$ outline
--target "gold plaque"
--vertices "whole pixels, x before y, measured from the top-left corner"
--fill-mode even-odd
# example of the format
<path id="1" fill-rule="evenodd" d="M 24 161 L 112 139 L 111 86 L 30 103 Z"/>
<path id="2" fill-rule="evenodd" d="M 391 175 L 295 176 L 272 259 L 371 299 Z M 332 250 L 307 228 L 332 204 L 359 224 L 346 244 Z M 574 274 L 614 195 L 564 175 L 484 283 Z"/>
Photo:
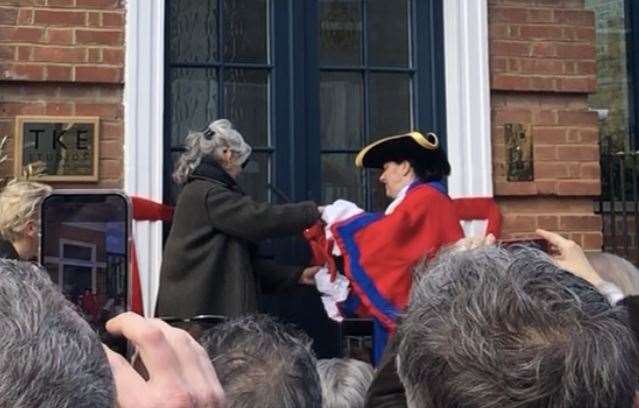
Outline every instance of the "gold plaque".
<path id="1" fill-rule="evenodd" d="M 16 120 L 15 175 L 21 177 L 37 168 L 36 179 L 44 181 L 98 182 L 99 134 L 99 117 L 22 116 L 18 116 Z"/>
<path id="2" fill-rule="evenodd" d="M 533 148 L 531 129 L 531 125 L 525 125 L 517 123 L 504 124 L 505 130 L 506 156 L 507 164 L 507 181 L 531 181 L 534 179 Z"/>

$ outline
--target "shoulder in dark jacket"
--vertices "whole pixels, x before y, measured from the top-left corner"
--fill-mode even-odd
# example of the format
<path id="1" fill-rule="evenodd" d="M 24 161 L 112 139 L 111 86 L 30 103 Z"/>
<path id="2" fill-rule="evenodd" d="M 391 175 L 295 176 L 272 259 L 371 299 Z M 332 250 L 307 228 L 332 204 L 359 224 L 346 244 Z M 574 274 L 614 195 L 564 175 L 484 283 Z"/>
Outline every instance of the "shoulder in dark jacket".
<path id="1" fill-rule="evenodd" d="M 20 260 L 19 254 L 18 254 L 13 246 L 10 242 L 3 239 L 0 239 L 0 259 Z"/>

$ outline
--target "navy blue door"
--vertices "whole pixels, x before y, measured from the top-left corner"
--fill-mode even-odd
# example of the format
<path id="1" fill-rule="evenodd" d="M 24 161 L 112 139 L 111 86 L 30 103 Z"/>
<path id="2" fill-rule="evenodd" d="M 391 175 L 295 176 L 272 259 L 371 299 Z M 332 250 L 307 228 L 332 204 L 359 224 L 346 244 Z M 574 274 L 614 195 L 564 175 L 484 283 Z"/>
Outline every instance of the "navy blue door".
<path id="1" fill-rule="evenodd" d="M 355 170 L 354 155 L 363 145 L 387 135 L 416 129 L 435 132 L 445 141 L 442 0 L 167 0 L 166 18 L 165 157 L 165 202 L 174 203 L 178 192 L 170 177 L 175 160 L 183 150 L 182 143 L 189 130 L 200 130 L 213 119 L 225 117 L 232 121 L 257 153 L 239 183 L 256 199 L 276 202 L 311 199 L 326 204 L 338 198 L 346 198 L 369 210 L 380 210 L 387 204 L 375 172 Z M 299 311 L 300 298 L 288 296 L 284 301 L 268 302 L 271 309 L 302 323 L 317 339 L 320 355 L 336 354 L 336 350 L 330 338 L 331 325 L 323 319 L 318 300 L 312 290 L 302 291 L 303 304 L 312 306 Z M 293 239 L 265 244 L 263 254 L 289 262 L 305 262 L 305 243 Z"/>

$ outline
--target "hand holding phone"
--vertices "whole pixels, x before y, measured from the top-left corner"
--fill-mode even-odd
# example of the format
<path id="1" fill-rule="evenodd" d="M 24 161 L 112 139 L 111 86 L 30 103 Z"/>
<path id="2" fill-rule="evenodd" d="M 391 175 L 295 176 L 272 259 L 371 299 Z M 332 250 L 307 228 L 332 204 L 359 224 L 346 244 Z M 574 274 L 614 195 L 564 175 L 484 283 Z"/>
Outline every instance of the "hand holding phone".
<path id="1" fill-rule="evenodd" d="M 597 273 L 588 260 L 582 248 L 575 242 L 567 239 L 558 234 L 541 229 L 539 229 L 535 232 L 549 242 L 551 247 L 551 254 L 556 264 L 561 268 L 587 281 L 597 288 L 603 281 L 599 274 Z"/>

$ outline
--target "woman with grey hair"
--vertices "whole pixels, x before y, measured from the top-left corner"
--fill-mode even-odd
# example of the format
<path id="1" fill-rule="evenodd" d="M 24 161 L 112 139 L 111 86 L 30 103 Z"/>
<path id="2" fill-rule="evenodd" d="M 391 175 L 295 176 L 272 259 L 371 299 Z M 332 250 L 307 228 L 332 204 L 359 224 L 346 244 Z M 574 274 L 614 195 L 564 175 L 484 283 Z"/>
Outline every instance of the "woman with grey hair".
<path id="1" fill-rule="evenodd" d="M 331 359 L 322 359 L 317 362 L 317 369 L 321 383 L 322 393 L 322 408 L 363 408 L 365 403 L 366 394 L 373 380 L 374 374 L 373 368 L 370 364 L 354 359 L 346 359 L 335 358 Z"/>
<path id="2" fill-rule="evenodd" d="M 257 258 L 257 244 L 264 239 L 300 233 L 319 219 L 320 212 L 316 204 L 310 201 L 281 205 L 257 202 L 242 192 L 236 181 L 251 153 L 251 148 L 227 119 L 213 121 L 203 132 L 191 132 L 186 139 L 186 150 L 178 161 L 173 177 L 183 188 L 178 199 L 171 230 L 165 246 L 161 270 L 157 315 L 185 318 L 206 314 L 234 317 L 257 311 L 258 293 L 279 291 L 300 283 L 313 284 L 317 267 L 299 267 L 278 265 L 271 261 L 261 260 Z"/>

